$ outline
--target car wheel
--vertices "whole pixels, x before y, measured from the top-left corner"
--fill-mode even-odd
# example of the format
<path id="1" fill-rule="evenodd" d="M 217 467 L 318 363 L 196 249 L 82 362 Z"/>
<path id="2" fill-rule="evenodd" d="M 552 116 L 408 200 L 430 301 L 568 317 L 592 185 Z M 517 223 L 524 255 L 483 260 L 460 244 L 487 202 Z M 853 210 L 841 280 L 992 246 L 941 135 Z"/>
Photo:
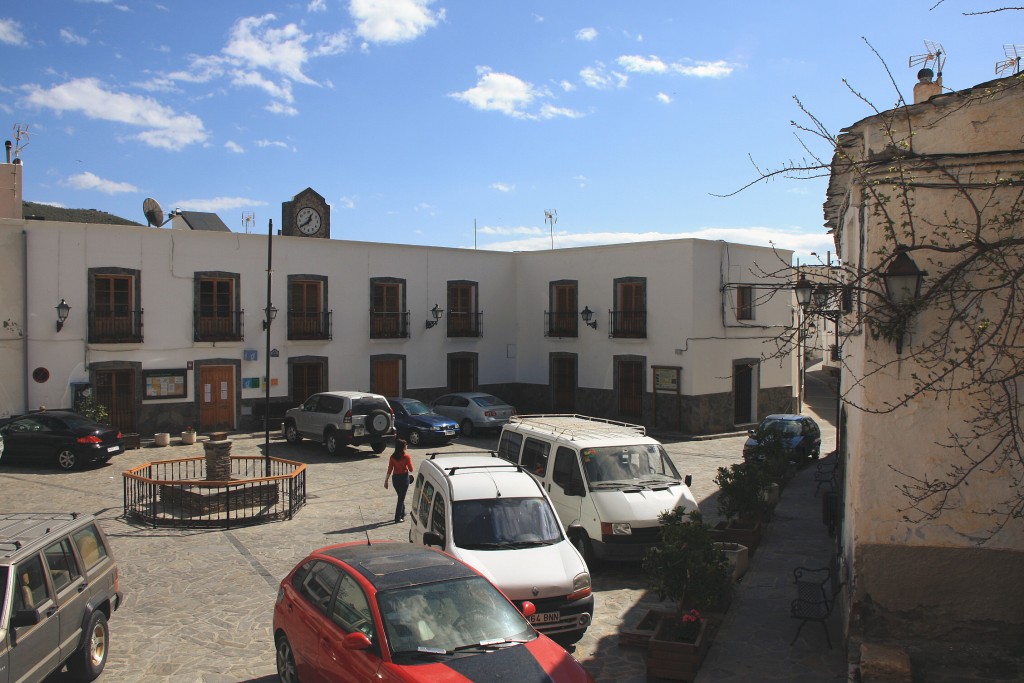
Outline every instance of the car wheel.
<path id="1" fill-rule="evenodd" d="M 377 454 L 383 453 L 387 446 L 386 442 L 374 442 L 370 445 L 374 453 Z"/>
<path id="2" fill-rule="evenodd" d="M 391 428 L 391 416 L 387 411 L 380 409 L 375 409 L 366 416 L 365 422 L 366 428 L 371 434 L 378 435 L 387 433 Z"/>
<path id="3" fill-rule="evenodd" d="M 74 451 L 69 448 L 63 448 L 57 453 L 56 460 L 57 466 L 62 470 L 69 471 L 74 469 L 78 464 L 78 458 L 74 452 Z"/>
<path id="4" fill-rule="evenodd" d="M 467 419 L 461 423 L 461 429 L 463 436 L 470 437 L 474 436 L 475 428 L 471 420 Z"/>
<path id="5" fill-rule="evenodd" d="M 337 432 L 333 429 L 329 429 L 325 435 L 324 443 L 328 454 L 333 456 L 337 454 L 339 447 Z"/>
<path id="6" fill-rule="evenodd" d="M 95 679 L 102 673 L 108 656 L 109 636 L 109 631 L 105 614 L 101 611 L 94 611 L 90 617 L 87 628 L 84 634 L 84 641 L 78 651 L 74 653 L 68 663 L 68 670 L 74 680 L 87 682 Z"/>
<path id="7" fill-rule="evenodd" d="M 285 426 L 285 437 L 287 442 L 291 444 L 297 444 L 301 442 L 302 438 L 297 429 L 296 424 L 292 421 L 288 421 Z"/>
<path id="8" fill-rule="evenodd" d="M 276 657 L 277 672 L 281 683 L 299 683 L 298 674 L 293 652 L 289 642 L 286 636 L 282 634 L 278 639 Z"/>
<path id="9" fill-rule="evenodd" d="M 407 439 L 409 444 L 413 446 L 419 446 L 422 442 L 422 437 L 420 431 L 413 428 L 409 433 Z"/>
<path id="10" fill-rule="evenodd" d="M 583 558 L 589 569 L 594 564 L 595 559 L 589 537 L 584 531 L 578 531 L 571 536 L 571 541 Z"/>

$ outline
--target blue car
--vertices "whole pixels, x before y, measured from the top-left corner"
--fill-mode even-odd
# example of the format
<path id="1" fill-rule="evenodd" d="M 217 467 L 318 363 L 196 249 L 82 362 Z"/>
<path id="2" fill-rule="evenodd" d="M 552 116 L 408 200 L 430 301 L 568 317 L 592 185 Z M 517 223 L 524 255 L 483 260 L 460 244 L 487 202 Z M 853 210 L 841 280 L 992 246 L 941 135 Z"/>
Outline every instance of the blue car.
<path id="1" fill-rule="evenodd" d="M 743 448 L 744 461 L 763 460 L 763 455 L 757 453 L 759 443 L 755 437 L 758 431 L 766 430 L 782 434 L 785 442 L 785 450 L 791 460 L 800 463 L 807 459 L 819 459 L 821 436 L 819 427 L 811 417 L 798 414 L 774 414 L 766 417 L 761 423 L 757 430 L 750 430 Z"/>
<path id="2" fill-rule="evenodd" d="M 419 400 L 407 398 L 387 398 L 395 414 L 395 426 L 398 437 L 406 440 L 410 445 L 415 446 L 428 443 L 435 444 L 446 444 L 457 438 L 460 433 L 460 427 L 455 420 L 433 412 L 428 406 Z"/>

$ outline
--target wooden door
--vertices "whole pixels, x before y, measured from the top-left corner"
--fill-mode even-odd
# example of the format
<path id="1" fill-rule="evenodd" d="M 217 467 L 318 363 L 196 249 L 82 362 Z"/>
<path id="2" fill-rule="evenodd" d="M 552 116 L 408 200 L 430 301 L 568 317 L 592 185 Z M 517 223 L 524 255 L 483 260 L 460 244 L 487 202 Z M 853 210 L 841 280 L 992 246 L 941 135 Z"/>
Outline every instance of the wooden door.
<path id="1" fill-rule="evenodd" d="M 312 363 L 294 363 L 292 367 L 292 378 L 291 397 L 294 403 L 301 403 L 314 394 L 324 391 L 323 379 L 324 367 L 322 363 L 316 362 Z"/>
<path id="2" fill-rule="evenodd" d="M 618 402 L 619 413 L 623 416 L 633 418 L 641 418 L 643 402 L 643 363 L 636 361 L 617 361 L 617 376 Z"/>
<path id="3" fill-rule="evenodd" d="M 449 391 L 454 392 L 474 391 L 476 388 L 476 358 L 463 356 L 449 356 L 448 367 L 448 385 Z"/>
<path id="4" fill-rule="evenodd" d="M 734 407 L 734 424 L 740 425 L 754 422 L 752 413 L 753 403 L 753 374 L 751 365 L 747 364 L 734 365 L 733 393 Z"/>
<path id="5" fill-rule="evenodd" d="M 577 369 L 576 359 L 569 357 L 560 357 L 552 359 L 551 376 L 551 382 L 553 410 L 557 413 L 575 413 L 576 409 Z"/>
<path id="6" fill-rule="evenodd" d="M 97 403 L 106 407 L 108 411 L 108 422 L 124 433 L 136 433 L 135 386 L 136 377 L 134 369 L 127 369 L 99 370 L 95 372 L 96 391 L 95 399 Z"/>
<path id="7" fill-rule="evenodd" d="M 234 429 L 235 408 L 234 374 L 232 366 L 201 366 L 200 371 L 199 399 L 200 403 L 200 430 L 205 432 Z"/>
<path id="8" fill-rule="evenodd" d="M 402 395 L 401 378 L 401 361 L 397 359 L 380 359 L 374 358 L 372 362 L 371 376 L 372 380 L 371 392 L 388 397 L 398 397 Z"/>

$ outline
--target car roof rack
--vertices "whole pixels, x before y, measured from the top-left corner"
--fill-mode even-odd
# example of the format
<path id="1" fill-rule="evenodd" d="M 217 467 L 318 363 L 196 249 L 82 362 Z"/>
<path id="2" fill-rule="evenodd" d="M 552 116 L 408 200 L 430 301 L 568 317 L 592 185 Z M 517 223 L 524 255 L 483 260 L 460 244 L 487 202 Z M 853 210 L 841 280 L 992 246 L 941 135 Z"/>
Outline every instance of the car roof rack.
<path id="1" fill-rule="evenodd" d="M 514 416 L 509 417 L 509 423 L 521 423 L 528 426 L 536 426 L 549 430 L 556 435 L 565 437 L 571 440 L 613 436 L 646 436 L 646 428 L 641 425 L 577 414 L 533 414 Z"/>

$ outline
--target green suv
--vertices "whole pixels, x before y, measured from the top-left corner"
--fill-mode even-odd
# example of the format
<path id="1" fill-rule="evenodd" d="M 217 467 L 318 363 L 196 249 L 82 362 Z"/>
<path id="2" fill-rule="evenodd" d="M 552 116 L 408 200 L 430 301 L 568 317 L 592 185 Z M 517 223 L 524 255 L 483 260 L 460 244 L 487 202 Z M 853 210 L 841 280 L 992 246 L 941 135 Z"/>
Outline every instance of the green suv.
<path id="1" fill-rule="evenodd" d="M 39 682 L 66 664 L 71 677 L 80 681 L 92 681 L 100 675 L 107 661 L 109 641 L 108 620 L 124 599 L 118 588 L 118 570 L 109 544 L 96 519 L 88 514 L 2 513 L 0 517 L 0 680 Z"/>

